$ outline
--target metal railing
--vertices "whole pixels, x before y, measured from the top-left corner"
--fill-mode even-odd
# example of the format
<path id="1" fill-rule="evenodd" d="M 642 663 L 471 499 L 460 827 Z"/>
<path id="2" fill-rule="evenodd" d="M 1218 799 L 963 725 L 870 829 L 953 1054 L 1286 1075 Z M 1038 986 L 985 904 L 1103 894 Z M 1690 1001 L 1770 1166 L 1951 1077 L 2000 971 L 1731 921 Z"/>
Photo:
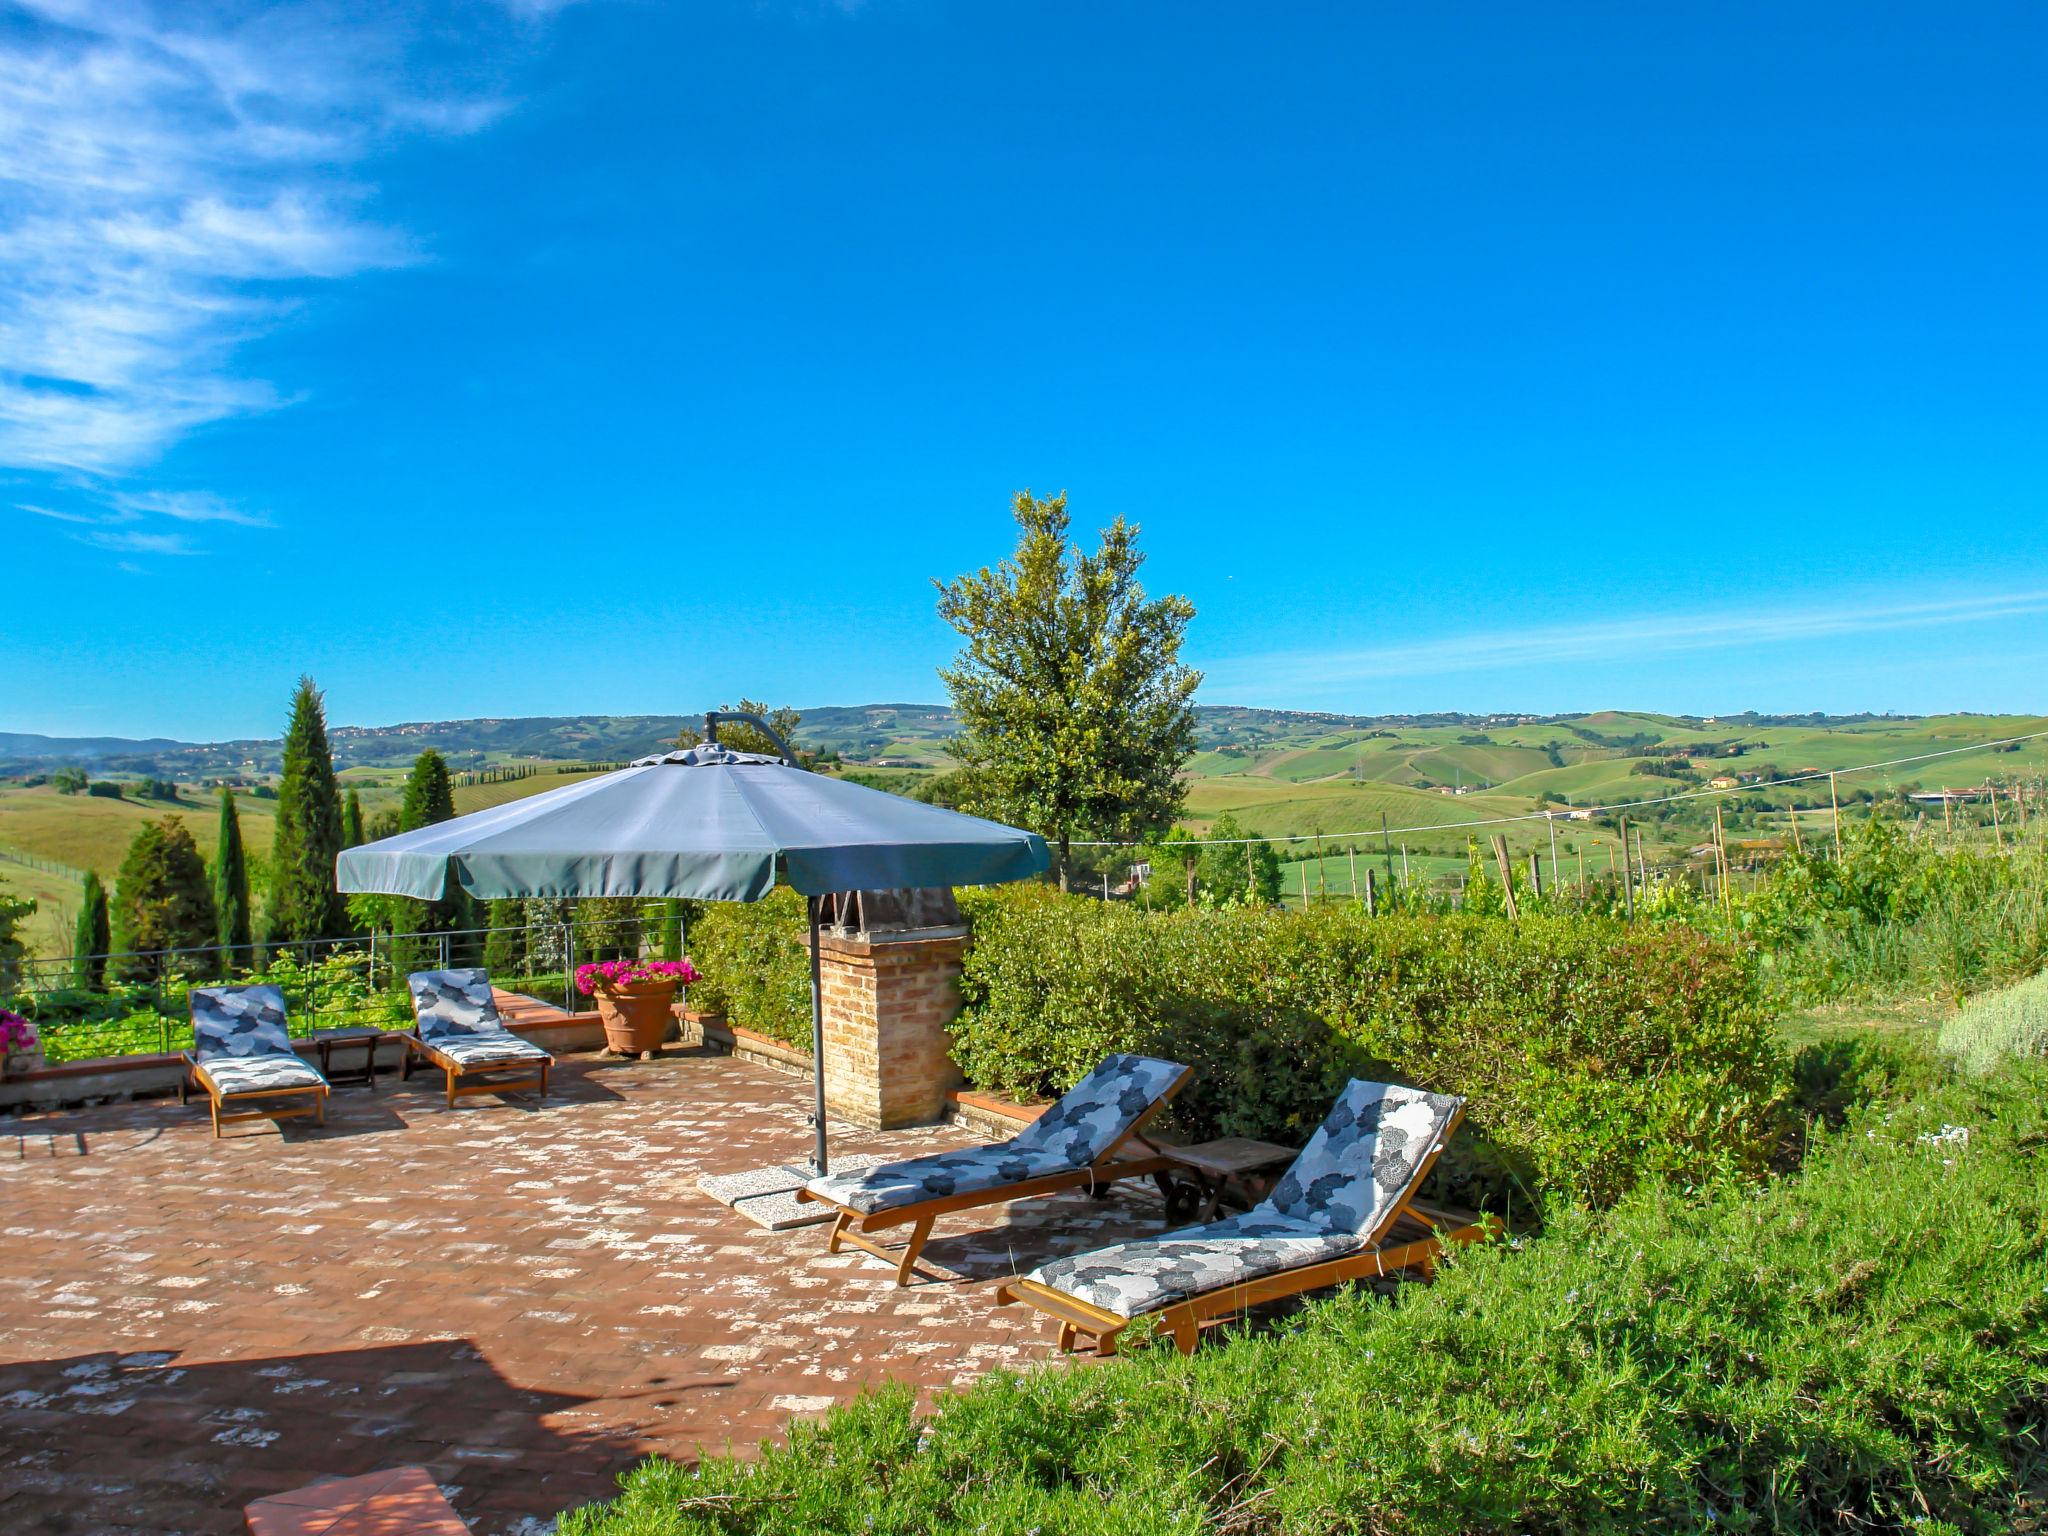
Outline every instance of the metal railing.
<path id="1" fill-rule="evenodd" d="M 589 1005 L 574 983 L 575 968 L 586 961 L 642 955 L 666 948 L 661 916 L 611 919 L 566 919 L 508 926 L 352 936 L 229 947 L 222 945 L 24 960 L 9 1007 L 35 1023 L 47 1062 L 175 1051 L 191 1047 L 189 990 L 209 985 L 266 982 L 279 986 L 285 997 L 289 1032 L 297 1038 L 340 1027 L 409 1028 L 413 1019 L 405 976 L 413 970 L 485 966 L 497 987 L 558 1003 L 572 1013 Z"/>

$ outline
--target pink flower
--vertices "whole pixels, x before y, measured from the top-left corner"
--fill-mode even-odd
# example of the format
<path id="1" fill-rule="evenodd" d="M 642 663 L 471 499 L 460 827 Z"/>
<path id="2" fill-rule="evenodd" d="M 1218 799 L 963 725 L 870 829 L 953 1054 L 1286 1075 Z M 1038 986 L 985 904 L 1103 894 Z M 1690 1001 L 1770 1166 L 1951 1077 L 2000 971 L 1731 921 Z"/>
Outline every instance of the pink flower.
<path id="1" fill-rule="evenodd" d="M 25 1051 L 34 1049 L 38 1043 L 38 1035 L 34 1026 L 25 1018 L 8 1010 L 0 1009 L 0 1052 Z"/>
<path id="2" fill-rule="evenodd" d="M 641 984 L 667 982 L 685 986 L 698 980 L 699 974 L 687 958 L 679 961 L 651 960 L 619 960 L 591 963 L 578 967 L 575 973 L 575 983 L 579 991 L 587 995 Z"/>

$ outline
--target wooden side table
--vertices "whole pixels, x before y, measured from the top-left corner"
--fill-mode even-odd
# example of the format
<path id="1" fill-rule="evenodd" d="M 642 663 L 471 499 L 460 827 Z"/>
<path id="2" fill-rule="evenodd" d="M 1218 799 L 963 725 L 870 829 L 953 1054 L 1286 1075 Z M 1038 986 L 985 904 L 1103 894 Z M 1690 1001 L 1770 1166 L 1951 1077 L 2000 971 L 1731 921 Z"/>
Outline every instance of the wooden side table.
<path id="1" fill-rule="evenodd" d="M 317 1030 L 311 1038 L 318 1055 L 321 1073 L 335 1086 L 365 1084 L 374 1092 L 377 1047 L 387 1038 L 396 1038 L 391 1032 L 363 1026 Z M 346 1049 L 361 1048 L 364 1058 L 359 1066 L 344 1065 L 338 1069 L 332 1065 L 332 1055 L 337 1048 Z"/>
<path id="2" fill-rule="evenodd" d="M 1186 1146 L 1159 1146 L 1158 1151 L 1191 1186 L 1193 1208 L 1198 1212 L 1197 1219 L 1204 1222 L 1214 1219 L 1227 1186 L 1234 1181 L 1247 1185 L 1257 1182 L 1261 1199 L 1268 1192 L 1276 1176 L 1298 1155 L 1298 1149 L 1252 1139 L 1232 1137 Z M 1174 1202 L 1169 1196 L 1170 1211 Z"/>

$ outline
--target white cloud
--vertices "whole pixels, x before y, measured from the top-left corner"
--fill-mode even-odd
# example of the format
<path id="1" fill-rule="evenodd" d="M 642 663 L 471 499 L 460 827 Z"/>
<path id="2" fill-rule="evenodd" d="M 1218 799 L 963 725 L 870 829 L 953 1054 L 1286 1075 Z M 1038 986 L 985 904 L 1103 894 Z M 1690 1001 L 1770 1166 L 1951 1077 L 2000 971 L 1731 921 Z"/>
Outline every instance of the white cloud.
<path id="1" fill-rule="evenodd" d="M 182 533 L 153 533 L 129 530 L 118 531 L 98 530 L 74 536 L 80 541 L 99 549 L 123 553 L 168 556 L 184 556 L 198 553 Z"/>
<path id="2" fill-rule="evenodd" d="M 1216 690 L 1289 688 L 1311 693 L 1363 681 L 1487 670 L 1502 670 L 1712 649 L 1752 647 L 1815 639 L 1982 622 L 2048 612 L 2048 591 L 2027 590 L 1918 601 L 1870 599 L 1843 603 L 1650 616 L 1628 620 L 1483 632 L 1394 646 L 1335 651 L 1297 651 L 1228 659 L 1206 670 L 1207 683 Z"/>
<path id="3" fill-rule="evenodd" d="M 230 9 L 124 0 L 20 0 L 25 19 L 0 39 L 0 465 L 103 486 L 128 480 L 196 428 L 280 406 L 291 393 L 236 372 L 236 345 L 289 315 L 293 299 L 281 286 L 335 280 L 417 259 L 412 241 L 368 216 L 364 169 L 372 153 L 410 132 L 473 133 L 504 112 L 503 98 L 485 91 L 414 87 L 409 50 L 422 26 L 404 9 L 318 3 Z M 187 492 L 151 504 L 139 493 L 109 496 L 110 514 L 256 524 L 264 521 Z"/>

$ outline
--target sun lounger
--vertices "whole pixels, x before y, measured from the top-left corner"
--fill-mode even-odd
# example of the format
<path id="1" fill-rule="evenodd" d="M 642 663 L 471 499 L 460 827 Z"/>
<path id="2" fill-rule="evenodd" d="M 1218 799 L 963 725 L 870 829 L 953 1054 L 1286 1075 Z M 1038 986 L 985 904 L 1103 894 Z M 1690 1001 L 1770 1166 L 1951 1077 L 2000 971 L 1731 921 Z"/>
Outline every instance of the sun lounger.
<path id="1" fill-rule="evenodd" d="M 1464 1100 L 1405 1087 L 1354 1080 L 1269 1197 L 1241 1215 L 1052 1261 L 999 1289 L 996 1300 L 1029 1304 L 1060 1322 L 1060 1348 L 1072 1349 L 1081 1334 L 1094 1338 L 1099 1353 L 1113 1354 L 1117 1333 L 1138 1317 L 1157 1316 L 1185 1354 L 1193 1351 L 1201 1323 L 1258 1303 L 1412 1267 L 1431 1270 L 1444 1242 L 1468 1243 L 1484 1235 L 1484 1224 L 1458 1224 L 1412 1198 L 1462 1117 Z"/>
<path id="2" fill-rule="evenodd" d="M 1099 1188 L 1118 1178 L 1157 1173 L 1169 1165 L 1157 1155 L 1118 1156 L 1134 1137 L 1149 1151 L 1138 1131 L 1192 1078 L 1192 1070 L 1175 1063 L 1127 1054 L 1110 1055 L 1028 1127 L 1007 1142 L 891 1163 L 848 1174 L 815 1179 L 797 1194 L 799 1199 L 826 1204 L 835 1209 L 827 1250 L 835 1253 L 847 1242 L 897 1265 L 897 1284 L 905 1285 L 938 1215 L 1081 1187 Z M 904 1246 L 893 1249 L 866 1235 L 872 1231 L 906 1224 L 912 1229 Z"/>
<path id="3" fill-rule="evenodd" d="M 329 1084 L 320 1071 L 297 1054 L 290 1043 L 284 997 L 276 985 L 250 985 L 191 988 L 189 997 L 195 1048 L 182 1054 L 186 1072 L 179 1082 L 180 1103 L 188 1102 L 188 1091 L 193 1082 L 207 1092 L 214 1136 L 219 1137 L 222 1124 L 260 1118 L 276 1120 L 312 1116 L 322 1125 Z"/>
<path id="4" fill-rule="evenodd" d="M 416 1022 L 414 1031 L 405 1037 L 407 1050 L 401 1076 L 409 1079 L 416 1055 L 445 1074 L 448 1107 L 461 1095 L 535 1090 L 544 1100 L 553 1057 L 504 1027 L 498 1013 L 487 971 L 479 968 L 413 972 L 407 976 Z"/>

